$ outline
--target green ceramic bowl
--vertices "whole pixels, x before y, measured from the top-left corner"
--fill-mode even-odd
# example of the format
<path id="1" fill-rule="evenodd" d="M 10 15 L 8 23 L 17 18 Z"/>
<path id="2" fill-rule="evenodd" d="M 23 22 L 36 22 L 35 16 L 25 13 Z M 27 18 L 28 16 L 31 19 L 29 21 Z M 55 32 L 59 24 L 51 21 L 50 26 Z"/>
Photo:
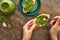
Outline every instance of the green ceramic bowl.
<path id="1" fill-rule="evenodd" d="M 15 6 L 13 2 L 10 0 L 2 0 L 0 3 L 0 12 L 1 10 L 2 14 L 7 15 L 11 14 L 14 10 Z"/>
<path id="2" fill-rule="evenodd" d="M 19 8 L 22 13 L 28 15 L 34 15 L 38 13 L 41 7 L 41 1 L 40 0 L 36 0 L 36 4 L 34 8 L 32 8 L 34 9 L 29 12 L 25 13 L 23 13 L 23 4 L 24 0 L 20 0 L 19 4 Z"/>

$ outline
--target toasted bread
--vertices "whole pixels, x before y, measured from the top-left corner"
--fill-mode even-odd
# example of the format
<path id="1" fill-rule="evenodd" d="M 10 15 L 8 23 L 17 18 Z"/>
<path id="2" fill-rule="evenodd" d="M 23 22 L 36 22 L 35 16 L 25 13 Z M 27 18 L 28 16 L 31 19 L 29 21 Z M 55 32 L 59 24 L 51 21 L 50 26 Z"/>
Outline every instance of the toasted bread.
<path id="1" fill-rule="evenodd" d="M 34 7 L 35 6 L 36 0 L 31 0 L 33 3 L 28 3 L 29 5 L 27 6 L 27 2 L 30 1 L 30 0 L 26 0 L 23 5 L 23 12 L 26 13 L 32 10 Z M 31 5 L 33 5 L 31 6 Z M 29 7 L 28 7 L 29 6 Z M 26 8 L 27 7 L 27 8 Z"/>
<path id="2" fill-rule="evenodd" d="M 49 14 L 41 14 L 34 19 L 34 22 L 37 26 L 41 27 L 41 26 L 44 26 L 47 23 L 50 17 L 50 15 Z M 44 18 L 41 18 L 42 16 L 45 16 Z M 37 21 L 38 20 L 38 22 L 42 22 L 38 24 Z M 44 20 L 46 23 L 42 23 Z M 40 19 L 38 20 L 39 17 Z M 47 18 L 45 18 L 46 16 Z M 42 23 L 42 24 L 41 23 Z"/>

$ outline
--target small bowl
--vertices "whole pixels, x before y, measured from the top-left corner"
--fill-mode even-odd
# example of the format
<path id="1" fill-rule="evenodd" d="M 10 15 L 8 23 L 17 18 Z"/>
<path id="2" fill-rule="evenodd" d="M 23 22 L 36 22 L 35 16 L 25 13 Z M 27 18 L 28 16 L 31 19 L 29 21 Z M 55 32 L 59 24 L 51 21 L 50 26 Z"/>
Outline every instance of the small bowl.
<path id="1" fill-rule="evenodd" d="M 28 15 L 34 15 L 38 13 L 41 7 L 41 1 L 40 0 L 36 0 L 36 4 L 34 8 L 32 8 L 34 9 L 29 12 L 25 13 L 23 13 L 23 4 L 24 0 L 20 0 L 19 4 L 19 8 L 22 13 Z"/>

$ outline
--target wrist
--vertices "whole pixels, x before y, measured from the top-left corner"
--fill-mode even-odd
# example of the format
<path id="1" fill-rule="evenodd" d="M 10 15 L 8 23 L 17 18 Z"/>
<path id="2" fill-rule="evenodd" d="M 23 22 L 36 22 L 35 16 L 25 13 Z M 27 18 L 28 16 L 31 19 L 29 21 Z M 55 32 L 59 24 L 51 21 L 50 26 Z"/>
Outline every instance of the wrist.
<path id="1" fill-rule="evenodd" d="M 22 40 L 31 40 L 25 36 L 23 36 Z"/>
<path id="2" fill-rule="evenodd" d="M 55 35 L 49 35 L 51 36 L 51 40 L 58 40 L 57 36 Z"/>
<path id="3" fill-rule="evenodd" d="M 50 32 L 51 40 L 58 40 L 57 37 L 57 33 L 53 32 Z"/>
<path id="4" fill-rule="evenodd" d="M 21 39 L 24 40 L 28 40 L 30 39 L 24 38 Z"/>

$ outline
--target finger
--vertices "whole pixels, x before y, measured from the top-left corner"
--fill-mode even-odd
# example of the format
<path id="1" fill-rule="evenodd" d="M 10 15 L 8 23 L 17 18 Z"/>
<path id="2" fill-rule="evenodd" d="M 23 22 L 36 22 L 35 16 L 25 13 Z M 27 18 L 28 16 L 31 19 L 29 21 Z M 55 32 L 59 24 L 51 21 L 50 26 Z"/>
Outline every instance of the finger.
<path id="1" fill-rule="evenodd" d="M 35 28 L 36 26 L 37 25 L 33 24 L 30 29 L 32 32 Z"/>
<path id="2" fill-rule="evenodd" d="M 25 24 L 28 25 L 33 22 L 33 19 L 29 21 Z"/>
<path id="3" fill-rule="evenodd" d="M 56 19 L 58 20 L 56 21 L 55 26 L 58 26 L 60 23 L 60 19 Z"/>
<path id="4" fill-rule="evenodd" d="M 33 22 L 28 25 L 30 28 L 33 24 Z"/>
<path id="5" fill-rule="evenodd" d="M 52 27 L 55 21 L 56 20 L 54 20 L 53 19 L 50 23 L 50 24 Z"/>
<path id="6" fill-rule="evenodd" d="M 60 20 L 60 16 L 55 16 L 57 17 L 54 17 L 50 23 L 51 26 L 53 26 L 59 17 Z"/>
<path id="7" fill-rule="evenodd" d="M 29 21 L 24 25 L 24 27 L 28 27 L 30 24 L 31 26 L 31 24 L 33 21 L 33 19 Z"/>
<path id="8" fill-rule="evenodd" d="M 53 19 L 60 18 L 60 16 L 55 16 L 57 17 L 53 17 L 55 18 Z"/>

